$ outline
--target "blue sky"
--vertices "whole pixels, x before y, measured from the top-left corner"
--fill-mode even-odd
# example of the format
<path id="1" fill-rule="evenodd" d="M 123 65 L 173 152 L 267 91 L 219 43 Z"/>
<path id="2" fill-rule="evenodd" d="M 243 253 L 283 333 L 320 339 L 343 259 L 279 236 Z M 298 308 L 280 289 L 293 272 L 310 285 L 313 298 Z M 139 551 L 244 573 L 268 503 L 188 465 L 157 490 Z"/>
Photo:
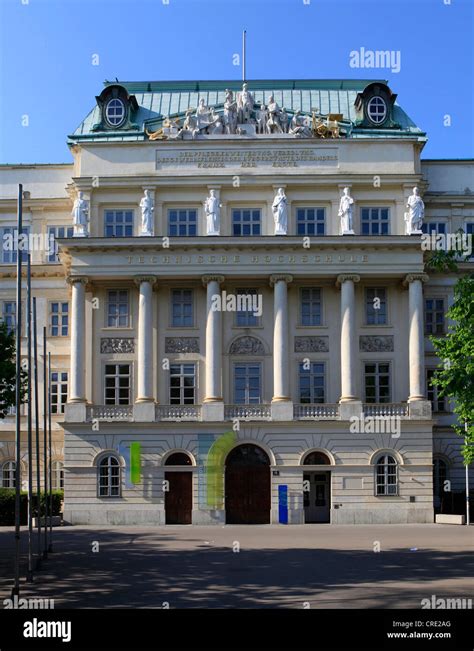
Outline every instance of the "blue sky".
<path id="1" fill-rule="evenodd" d="M 474 158 L 474 89 L 473 0 L 167 0 L 80 0 L 0 0 L 0 163 L 67 162 L 72 160 L 65 140 L 92 107 L 105 79 L 134 80 L 209 79 L 241 79 L 241 68 L 233 64 L 233 55 L 241 52 L 241 30 L 247 29 L 247 79 L 350 78 L 385 78 L 414 122 L 428 133 L 429 141 L 423 152 L 423 158 Z M 399 50 L 402 67 L 398 73 L 387 69 L 354 69 L 349 66 L 351 50 Z M 94 55 L 99 55 L 99 65 L 92 65 Z"/>

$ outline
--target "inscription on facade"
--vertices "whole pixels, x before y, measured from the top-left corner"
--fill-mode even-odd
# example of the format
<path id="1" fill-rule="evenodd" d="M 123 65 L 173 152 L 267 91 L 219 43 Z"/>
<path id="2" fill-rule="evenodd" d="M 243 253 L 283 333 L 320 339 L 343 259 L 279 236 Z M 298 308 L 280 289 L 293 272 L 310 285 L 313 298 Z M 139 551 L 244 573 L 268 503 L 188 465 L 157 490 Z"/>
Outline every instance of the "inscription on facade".
<path id="1" fill-rule="evenodd" d="M 281 264 L 285 265 L 308 264 L 369 263 L 369 254 L 324 254 L 294 254 L 263 255 L 259 254 L 227 255 L 214 254 L 208 255 L 181 255 L 171 254 L 149 255 L 127 255 L 126 260 L 129 265 L 136 264 L 183 265 L 206 264 L 235 265 L 248 264 Z"/>
<path id="2" fill-rule="evenodd" d="M 249 149 L 184 150 L 176 151 L 170 150 L 164 151 L 156 150 L 156 169 L 162 170 L 167 168 L 192 169 L 227 168 L 247 168 L 270 167 L 279 168 L 302 167 L 338 166 L 338 149 L 334 147 L 327 148 L 317 147 L 293 147 L 276 149 L 263 148 Z"/>

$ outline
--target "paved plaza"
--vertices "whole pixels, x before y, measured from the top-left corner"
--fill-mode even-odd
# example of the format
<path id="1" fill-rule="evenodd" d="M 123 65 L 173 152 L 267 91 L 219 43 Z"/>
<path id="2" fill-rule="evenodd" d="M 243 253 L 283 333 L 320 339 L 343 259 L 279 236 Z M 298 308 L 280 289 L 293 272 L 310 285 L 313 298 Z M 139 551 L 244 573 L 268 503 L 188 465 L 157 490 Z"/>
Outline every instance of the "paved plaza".
<path id="1" fill-rule="evenodd" d="M 473 574 L 473 529 L 459 526 L 414 524 L 410 525 L 361 525 L 245 526 L 202 527 L 194 526 L 140 527 L 108 527 L 90 526 L 54 528 L 54 551 L 36 574 L 34 584 L 22 584 L 22 596 L 55 599 L 55 608 L 68 607 L 93 608 L 110 607 L 163 608 L 305 608 L 352 608 L 419 608 L 421 599 L 433 596 L 450 598 L 472 596 Z M 14 537 L 12 528 L 2 528 L 0 532 L 1 558 L 1 598 L 8 596 L 11 581 Z M 23 532 L 21 545 L 25 549 L 27 532 Z"/>

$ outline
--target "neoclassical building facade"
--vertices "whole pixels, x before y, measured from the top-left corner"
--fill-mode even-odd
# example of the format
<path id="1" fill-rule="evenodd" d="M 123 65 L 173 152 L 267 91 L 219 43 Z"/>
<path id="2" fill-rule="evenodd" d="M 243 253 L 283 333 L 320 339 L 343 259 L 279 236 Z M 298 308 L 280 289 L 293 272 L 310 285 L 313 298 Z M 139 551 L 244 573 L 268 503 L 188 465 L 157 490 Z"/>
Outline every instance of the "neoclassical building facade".
<path id="1" fill-rule="evenodd" d="M 198 82 L 106 83 L 91 112 L 68 138 L 73 164 L 1 166 L 0 225 L 3 235 L 14 232 L 17 184 L 23 183 L 26 233 L 39 236 L 32 252 L 33 292 L 37 299 L 39 327 L 46 326 L 52 359 L 53 483 L 65 489 L 64 520 L 71 523 L 151 524 L 378 523 L 433 522 L 434 512 L 452 508 L 452 494 L 463 489 L 464 471 L 449 401 L 440 397 L 429 381 L 438 362 L 428 336 L 445 334 L 455 274 L 426 274 L 423 234 L 472 233 L 474 221 L 474 161 L 420 160 L 427 135 L 410 120 L 385 81 L 306 81 Z M 3 320 L 15 324 L 15 252 L 2 250 L 0 297 Z M 3 486 L 12 486 L 14 417 L 0 420 L 0 458 Z M 23 470 L 29 465 L 25 440 Z"/>

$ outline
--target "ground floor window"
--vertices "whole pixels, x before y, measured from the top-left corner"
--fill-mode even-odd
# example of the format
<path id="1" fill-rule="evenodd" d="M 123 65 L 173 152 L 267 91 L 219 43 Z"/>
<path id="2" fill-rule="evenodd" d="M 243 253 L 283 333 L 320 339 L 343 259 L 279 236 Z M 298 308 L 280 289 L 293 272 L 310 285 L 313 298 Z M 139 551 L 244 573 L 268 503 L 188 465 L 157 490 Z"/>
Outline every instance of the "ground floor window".
<path id="1" fill-rule="evenodd" d="M 120 497 L 120 464 L 118 459 L 112 455 L 108 455 L 100 461 L 98 469 L 98 491 L 99 497 Z"/>
<path id="2" fill-rule="evenodd" d="M 13 461 L 6 461 L 2 466 L 2 488 L 15 488 L 16 484 L 16 463 Z"/>
<path id="3" fill-rule="evenodd" d="M 398 495 L 398 483 L 397 464 L 395 460 L 391 455 L 387 454 L 380 456 L 376 464 L 376 495 Z"/>
<path id="4" fill-rule="evenodd" d="M 64 467 L 62 462 L 58 461 L 53 461 L 51 466 L 52 478 L 52 490 L 62 490 L 64 487 Z"/>

